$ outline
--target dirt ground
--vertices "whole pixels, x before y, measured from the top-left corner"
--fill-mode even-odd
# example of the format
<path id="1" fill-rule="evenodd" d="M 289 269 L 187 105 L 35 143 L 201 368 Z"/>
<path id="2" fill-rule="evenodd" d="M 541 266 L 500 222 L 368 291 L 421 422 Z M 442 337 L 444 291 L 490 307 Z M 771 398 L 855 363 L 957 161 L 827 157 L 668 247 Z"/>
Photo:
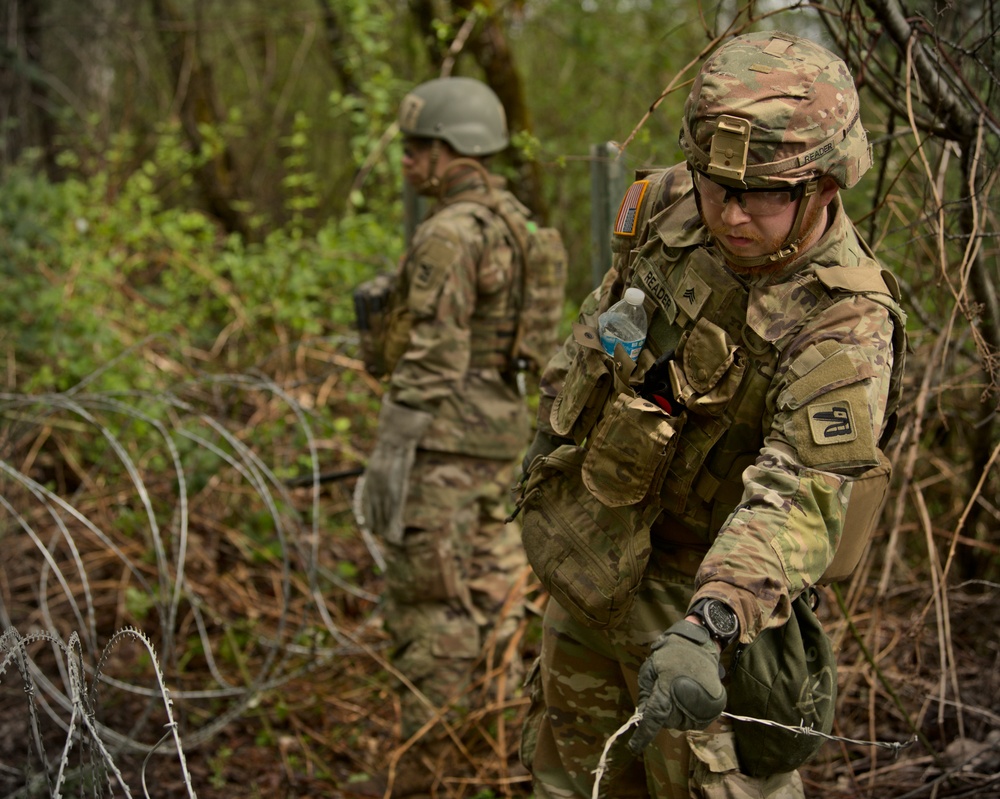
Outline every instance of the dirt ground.
<path id="1" fill-rule="evenodd" d="M 388 660 L 378 598 L 382 583 L 371 552 L 350 525 L 350 485 L 324 491 L 322 513 L 332 524 L 315 549 L 320 562 L 311 582 L 288 553 L 304 552 L 301 540 L 275 551 L 253 532 L 214 523 L 193 506 L 185 591 L 172 616 L 143 605 L 140 575 L 151 593 L 168 590 L 147 554 L 122 547 L 117 553 L 81 530 L 74 553 L 53 539 L 47 561 L 31 536 L 0 532 L 4 562 L 0 582 L 4 629 L 15 628 L 21 636 L 56 627 L 67 642 L 74 630 L 96 629 L 98 643 L 131 624 L 141 628 L 150 646 L 127 634 L 98 666 L 106 680 L 93 682 L 96 661 L 88 635 L 81 634 L 80 650 L 58 650 L 42 639 L 18 649 L 8 633 L 0 676 L 0 798 L 66 795 L 137 796 L 165 797 L 309 799 L 384 795 L 384 781 L 406 747 L 398 735 L 399 689 Z M 881 587 L 883 541 L 876 541 L 866 563 L 849 584 L 824 589 L 820 614 L 839 654 L 837 736 L 801 771 L 809 799 L 898 799 L 1000 796 L 1000 647 L 996 633 L 995 585 L 959 584 L 936 594 L 921 576 L 901 569 L 887 589 Z M 440 764 L 429 794 L 440 799 L 483 799 L 531 796 L 530 781 L 518 764 L 517 747 L 528 700 L 522 694 L 499 702 L 496 681 L 504 663 L 501 657 L 492 675 L 474 687 L 477 711 L 427 730 L 427 736 L 451 735 L 457 744 Z M 512 656 L 529 665 L 537 653 L 543 593 L 529 584 L 529 611 Z M 184 750 L 183 763 L 173 747 L 166 709 L 150 662 L 158 660 Z M 27 691 L 17 651 L 36 666 Z M 897 753 L 862 742 L 906 742 L 917 741 Z M 64 701 L 74 683 L 80 686 L 77 709 Z M 167 738 L 147 760 L 145 751 L 166 733 Z M 72 578 L 87 573 L 87 592 Z"/>

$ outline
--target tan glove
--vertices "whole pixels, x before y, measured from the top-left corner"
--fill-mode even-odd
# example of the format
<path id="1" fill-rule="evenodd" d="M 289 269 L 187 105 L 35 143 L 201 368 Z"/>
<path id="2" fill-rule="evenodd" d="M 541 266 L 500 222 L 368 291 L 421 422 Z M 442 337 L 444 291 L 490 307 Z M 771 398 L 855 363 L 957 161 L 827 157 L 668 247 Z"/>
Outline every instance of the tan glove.
<path id="1" fill-rule="evenodd" d="M 379 420 L 379 429 L 376 444 L 367 466 L 362 493 L 362 512 L 370 531 L 391 543 L 399 544 L 403 537 L 403 512 L 408 491 L 409 476 L 414 462 L 417 444 L 433 420 L 433 415 L 394 402 L 387 398 L 383 399 Z"/>

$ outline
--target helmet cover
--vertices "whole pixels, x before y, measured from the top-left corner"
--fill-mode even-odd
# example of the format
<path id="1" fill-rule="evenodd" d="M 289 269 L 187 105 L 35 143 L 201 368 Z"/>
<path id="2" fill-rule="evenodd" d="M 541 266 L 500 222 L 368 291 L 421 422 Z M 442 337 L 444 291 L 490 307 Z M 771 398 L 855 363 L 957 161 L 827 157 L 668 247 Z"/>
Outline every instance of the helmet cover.
<path id="1" fill-rule="evenodd" d="M 782 32 L 773 31 L 738 35 L 718 48 L 704 64 L 685 103 L 683 127 L 678 140 L 690 166 L 711 176 L 716 181 L 746 188 L 780 187 L 830 175 L 844 190 L 854 185 L 872 164 L 870 145 L 860 119 L 860 100 L 851 74 L 844 61 L 815 42 Z"/>

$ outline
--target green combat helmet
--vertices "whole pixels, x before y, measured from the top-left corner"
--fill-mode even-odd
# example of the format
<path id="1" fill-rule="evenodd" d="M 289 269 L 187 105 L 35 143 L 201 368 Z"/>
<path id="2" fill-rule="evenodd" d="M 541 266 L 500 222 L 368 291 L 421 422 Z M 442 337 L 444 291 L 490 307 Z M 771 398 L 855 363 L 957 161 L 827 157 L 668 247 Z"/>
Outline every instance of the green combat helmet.
<path id="1" fill-rule="evenodd" d="M 719 47 L 705 63 L 686 101 L 679 142 L 691 169 L 703 173 L 717 183 L 745 189 L 803 187 L 800 212 L 786 242 L 769 260 L 787 257 L 798 249 L 802 212 L 820 177 L 831 176 L 843 190 L 855 185 L 872 164 L 870 145 L 860 119 L 860 100 L 852 77 L 844 61 L 815 42 L 782 32 L 770 31 L 738 36 Z"/>
<path id="2" fill-rule="evenodd" d="M 436 79 L 420 84 L 403 98 L 399 112 L 399 126 L 404 135 L 420 138 L 444 140 L 458 154 L 471 157 L 482 157 L 501 151 L 509 145 L 509 137 L 504 107 L 493 90 L 480 81 L 462 76 Z"/>

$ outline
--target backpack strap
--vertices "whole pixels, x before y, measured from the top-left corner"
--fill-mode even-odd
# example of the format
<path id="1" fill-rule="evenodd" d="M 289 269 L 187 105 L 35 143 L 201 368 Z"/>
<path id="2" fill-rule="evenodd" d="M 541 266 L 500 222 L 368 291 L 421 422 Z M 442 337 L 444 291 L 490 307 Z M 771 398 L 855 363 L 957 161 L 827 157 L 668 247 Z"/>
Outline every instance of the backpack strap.
<path id="1" fill-rule="evenodd" d="M 519 280 L 512 285 L 511 300 L 517 316 L 513 335 L 511 339 L 504 368 L 513 365 L 516 371 L 520 371 L 527 367 L 526 363 L 515 363 L 524 338 L 523 310 L 527 291 L 528 249 L 527 237 L 529 233 L 528 224 L 515 222 L 513 215 L 505 208 L 501 198 L 495 192 L 489 173 L 478 160 L 467 158 L 453 160 L 449 165 L 449 169 L 459 166 L 469 166 L 479 171 L 485 183 L 486 191 L 466 192 L 441 200 L 444 204 L 449 205 L 461 202 L 472 202 L 485 207 L 500 219 L 511 233 L 520 261 L 520 269 Z"/>

